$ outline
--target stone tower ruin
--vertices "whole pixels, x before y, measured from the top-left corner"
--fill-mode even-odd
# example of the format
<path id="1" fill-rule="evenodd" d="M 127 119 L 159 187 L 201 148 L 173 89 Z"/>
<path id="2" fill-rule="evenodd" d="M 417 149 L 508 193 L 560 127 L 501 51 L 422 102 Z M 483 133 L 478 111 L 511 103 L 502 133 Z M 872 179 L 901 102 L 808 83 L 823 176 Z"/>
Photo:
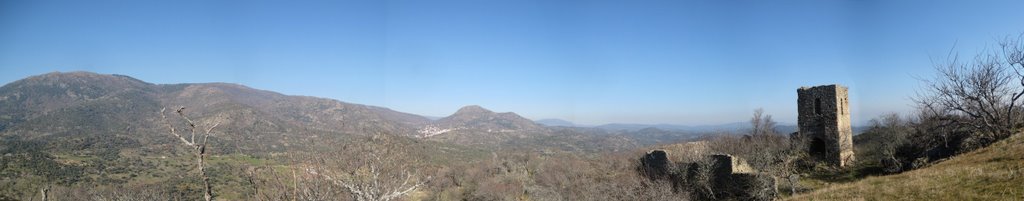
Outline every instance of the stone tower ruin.
<path id="1" fill-rule="evenodd" d="M 854 156 L 848 99 L 848 88 L 840 85 L 824 85 L 812 87 L 802 87 L 798 89 L 798 119 L 799 135 L 807 144 L 809 155 L 835 166 L 843 167 L 854 161 Z"/>

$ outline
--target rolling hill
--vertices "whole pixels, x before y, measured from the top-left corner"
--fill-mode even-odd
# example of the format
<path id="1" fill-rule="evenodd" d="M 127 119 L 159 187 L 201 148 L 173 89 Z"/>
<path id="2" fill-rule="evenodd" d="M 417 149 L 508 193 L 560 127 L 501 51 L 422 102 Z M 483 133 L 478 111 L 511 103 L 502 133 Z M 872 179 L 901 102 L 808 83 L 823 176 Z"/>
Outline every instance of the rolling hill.
<path id="1" fill-rule="evenodd" d="M 229 147 L 238 147 L 240 151 L 256 151 L 289 147 L 301 147 L 301 142 L 317 138 L 379 132 L 413 135 L 416 127 L 431 121 L 423 117 L 395 111 L 385 108 L 349 103 L 328 99 L 300 96 L 288 96 L 273 92 L 249 88 L 241 85 L 222 83 L 180 84 L 153 84 L 122 75 L 105 75 L 86 72 L 52 73 L 26 78 L 0 87 L 0 135 L 17 137 L 27 140 L 42 140 L 54 142 L 74 140 L 79 138 L 101 136 L 125 137 L 140 141 L 142 145 L 163 144 L 168 140 L 164 134 L 166 126 L 159 113 L 164 108 L 174 109 L 181 107 L 200 124 L 222 123 L 218 129 L 222 132 L 213 143 L 222 143 Z"/>
<path id="2" fill-rule="evenodd" d="M 984 148 L 956 156 L 928 167 L 893 175 L 870 177 L 849 183 L 835 184 L 816 191 L 789 198 L 791 200 L 1009 200 L 1024 199 L 1024 154 L 1024 133 L 1016 135 Z"/>
<path id="3" fill-rule="evenodd" d="M 553 126 L 572 127 L 577 127 L 578 125 L 572 122 L 566 120 L 560 119 L 538 119 L 540 120 L 535 120 L 536 123 L 547 126 Z"/>
<path id="4" fill-rule="evenodd" d="M 122 75 L 107 75 L 88 72 L 56 72 L 25 78 L 0 87 L 0 136 L 15 137 L 22 140 L 40 140 L 55 144 L 64 144 L 94 138 L 129 142 L 144 152 L 157 153 L 166 150 L 171 138 L 166 135 L 167 123 L 182 127 L 181 122 L 165 122 L 160 113 L 161 109 L 167 108 L 172 111 L 180 107 L 201 125 L 211 125 L 219 121 L 218 134 L 210 140 L 215 146 L 233 148 L 210 150 L 219 153 L 272 153 L 290 149 L 309 150 L 310 140 L 326 143 L 343 142 L 349 136 L 387 133 L 419 138 L 432 141 L 485 148 L 553 148 L 566 151 L 589 150 L 613 150 L 688 138 L 694 133 L 655 130 L 607 131 L 599 129 L 567 127 L 558 128 L 545 126 L 511 112 L 497 113 L 476 105 L 463 107 L 449 116 L 433 120 L 423 116 L 395 111 L 387 108 L 350 103 L 330 99 L 304 96 L 293 96 L 226 83 L 154 84 Z"/>

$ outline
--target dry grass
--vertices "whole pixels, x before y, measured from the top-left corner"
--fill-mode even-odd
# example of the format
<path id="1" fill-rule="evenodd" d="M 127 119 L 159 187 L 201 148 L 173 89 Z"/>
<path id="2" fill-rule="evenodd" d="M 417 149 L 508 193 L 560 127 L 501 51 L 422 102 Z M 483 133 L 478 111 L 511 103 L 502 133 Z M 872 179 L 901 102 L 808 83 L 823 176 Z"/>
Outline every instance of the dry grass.
<path id="1" fill-rule="evenodd" d="M 812 192 L 787 198 L 791 200 L 1024 200 L 1024 134 L 1019 134 L 985 148 L 955 157 L 928 167 L 900 174 L 867 178 L 855 182 L 839 184 L 833 184 Z"/>

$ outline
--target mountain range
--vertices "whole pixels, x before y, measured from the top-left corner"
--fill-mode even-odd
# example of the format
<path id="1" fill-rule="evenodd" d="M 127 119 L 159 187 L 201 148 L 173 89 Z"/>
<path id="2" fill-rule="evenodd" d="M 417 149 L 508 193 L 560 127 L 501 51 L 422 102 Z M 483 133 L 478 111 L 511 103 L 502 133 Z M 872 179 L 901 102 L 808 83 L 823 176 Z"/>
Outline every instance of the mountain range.
<path id="1" fill-rule="evenodd" d="M 0 111 L 4 111 L 0 118 L 0 135 L 15 136 L 30 140 L 70 141 L 86 137 L 106 136 L 112 139 L 130 139 L 147 145 L 166 140 L 168 124 L 181 126 L 174 116 L 165 120 L 159 112 L 167 107 L 171 111 L 181 108 L 200 125 L 212 125 L 219 122 L 219 134 L 212 143 L 224 143 L 242 150 L 262 150 L 294 147 L 304 141 L 355 134 L 378 132 L 412 135 L 419 126 L 428 124 L 430 120 L 420 116 L 395 111 L 385 108 L 343 102 L 329 99 L 301 96 L 288 96 L 269 91 L 259 90 L 240 85 L 223 83 L 181 84 L 152 84 L 123 75 L 105 75 L 86 72 L 52 73 L 22 79 L 0 87 Z M 169 112 L 164 115 L 176 115 Z"/>
<path id="2" fill-rule="evenodd" d="M 672 124 L 636 124 L 614 123 L 598 125 L 584 125 L 576 124 L 570 121 L 559 119 L 541 119 L 534 121 L 540 125 L 563 127 L 575 127 L 596 128 L 611 131 L 639 131 L 651 128 L 668 131 L 715 134 L 717 133 L 728 134 L 742 134 L 747 132 L 752 128 L 748 122 L 737 122 L 720 124 L 706 125 L 696 125 L 696 126 Z M 776 126 L 777 133 L 787 134 L 797 132 L 798 128 L 796 124 L 785 123 L 781 123 Z M 870 127 L 864 126 L 853 126 L 852 128 L 855 134 L 861 133 Z"/>
<path id="3" fill-rule="evenodd" d="M 130 148 L 156 152 L 166 148 L 165 144 L 174 143 L 167 133 L 170 125 L 183 130 L 184 123 L 171 112 L 180 108 L 201 127 L 219 123 L 217 135 L 211 138 L 211 143 L 218 147 L 232 147 L 213 151 L 228 152 L 273 152 L 288 149 L 306 149 L 311 142 L 322 142 L 323 146 L 335 142 L 343 141 L 349 136 L 387 133 L 433 141 L 486 148 L 515 147 L 543 147 L 567 150 L 617 150 L 670 140 L 692 139 L 694 133 L 650 130 L 613 131 L 586 128 L 545 126 L 511 112 L 494 112 L 479 106 L 466 106 L 446 117 L 432 118 L 396 111 L 386 108 L 306 96 L 293 96 L 226 83 L 154 84 L 123 75 L 110 75 L 87 72 L 56 72 L 26 78 L 7 84 L 0 88 L 0 136 L 16 137 L 23 140 L 39 140 L 62 144 L 99 139 L 115 144 L 131 144 Z M 641 139 L 648 131 L 655 132 L 659 140 Z"/>

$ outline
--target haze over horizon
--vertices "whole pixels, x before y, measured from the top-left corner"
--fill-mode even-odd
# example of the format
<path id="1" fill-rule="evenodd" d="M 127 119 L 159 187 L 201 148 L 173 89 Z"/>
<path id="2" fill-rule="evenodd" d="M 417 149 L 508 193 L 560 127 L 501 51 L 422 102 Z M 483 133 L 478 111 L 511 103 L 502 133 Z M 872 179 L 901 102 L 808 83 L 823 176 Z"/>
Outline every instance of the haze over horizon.
<path id="1" fill-rule="evenodd" d="M 1024 22 L 1014 11 L 1024 5 L 1018 1 L 902 1 L 816 2 L 769 3 L 754 1 L 733 4 L 726 2 L 593 2 L 585 4 L 553 1 L 384 1 L 287 3 L 282 1 L 236 2 L 191 1 L 168 3 L 101 1 L 13 1 L 0 1 L 0 59 L 0 82 L 5 84 L 25 77 L 56 71 L 89 71 L 107 74 L 122 74 L 155 83 L 229 82 L 291 95 L 317 96 L 355 103 L 386 107 L 403 112 L 429 116 L 448 116 L 464 105 L 479 105 L 497 112 L 514 112 L 531 119 L 557 118 L 588 125 L 623 123 L 702 125 L 745 121 L 758 106 L 783 123 L 796 123 L 796 88 L 833 83 L 849 86 L 852 118 L 856 126 L 883 113 L 910 111 L 917 78 L 932 76 L 932 60 L 946 55 L 952 48 L 966 56 L 986 49 L 993 40 L 1023 32 L 1012 26 Z"/>

